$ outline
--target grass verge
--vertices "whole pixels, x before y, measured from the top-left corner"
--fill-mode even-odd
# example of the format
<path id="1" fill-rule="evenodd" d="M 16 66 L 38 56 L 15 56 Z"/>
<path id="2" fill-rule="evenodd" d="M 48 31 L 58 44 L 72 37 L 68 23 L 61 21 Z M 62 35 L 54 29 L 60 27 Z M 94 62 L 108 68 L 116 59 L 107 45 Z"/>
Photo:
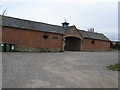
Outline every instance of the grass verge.
<path id="1" fill-rule="evenodd" d="M 113 64 L 115 65 L 110 65 L 106 67 L 110 70 L 119 71 L 120 71 L 120 64 Z"/>

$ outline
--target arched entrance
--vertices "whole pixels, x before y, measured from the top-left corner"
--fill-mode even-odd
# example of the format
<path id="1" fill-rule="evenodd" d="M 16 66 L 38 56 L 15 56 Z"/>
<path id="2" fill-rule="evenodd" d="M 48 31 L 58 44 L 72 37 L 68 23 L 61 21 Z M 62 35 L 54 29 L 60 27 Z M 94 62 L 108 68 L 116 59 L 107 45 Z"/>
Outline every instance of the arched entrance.
<path id="1" fill-rule="evenodd" d="M 81 49 L 81 39 L 80 39 L 76 37 L 65 37 L 65 43 L 64 50 L 69 51 L 80 51 Z"/>

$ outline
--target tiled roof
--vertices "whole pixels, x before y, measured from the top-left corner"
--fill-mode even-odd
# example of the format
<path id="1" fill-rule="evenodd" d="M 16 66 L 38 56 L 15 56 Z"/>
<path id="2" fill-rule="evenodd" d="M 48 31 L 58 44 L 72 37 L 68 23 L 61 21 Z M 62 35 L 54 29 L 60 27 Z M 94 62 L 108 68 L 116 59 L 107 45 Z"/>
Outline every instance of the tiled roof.
<path id="1" fill-rule="evenodd" d="M 93 32 L 81 30 L 79 30 L 80 34 L 84 37 L 82 38 L 88 38 L 100 40 L 110 41 L 104 34 L 100 33 Z"/>
<path id="2" fill-rule="evenodd" d="M 24 29 L 36 30 L 39 31 L 48 32 L 62 34 L 66 34 L 64 33 L 72 27 L 77 28 L 75 26 L 71 26 L 67 28 L 63 28 L 62 26 L 53 25 L 40 22 L 31 21 L 17 18 L 10 17 L 6 16 L 2 16 L 2 26 L 12 27 Z M 88 38 L 101 40 L 110 41 L 105 35 L 100 33 L 90 32 L 82 30 L 79 30 L 80 34 L 84 37 L 82 38 Z"/>
<path id="3" fill-rule="evenodd" d="M 68 26 L 70 27 L 66 28 L 66 32 L 70 30 L 69 29 L 73 28 L 77 29 L 82 36 L 84 38 L 88 38 L 95 39 L 99 40 L 110 41 L 104 34 L 100 33 L 92 32 L 78 29 L 73 25 L 74 26 Z"/>
<path id="4" fill-rule="evenodd" d="M 32 21 L 21 19 L 10 17 L 6 16 L 2 16 L 2 26 L 6 26 L 10 27 L 8 26 L 12 27 L 24 29 L 28 29 L 33 30 L 41 31 L 54 33 L 63 34 L 65 33 L 63 27 L 55 25 L 48 24 L 39 22 Z"/>

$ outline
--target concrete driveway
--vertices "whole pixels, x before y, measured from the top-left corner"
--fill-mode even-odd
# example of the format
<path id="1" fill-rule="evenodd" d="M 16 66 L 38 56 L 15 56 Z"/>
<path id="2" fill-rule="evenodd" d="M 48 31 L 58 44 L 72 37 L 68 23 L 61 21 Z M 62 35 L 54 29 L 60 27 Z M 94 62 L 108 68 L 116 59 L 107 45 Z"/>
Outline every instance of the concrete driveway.
<path id="1" fill-rule="evenodd" d="M 106 66 L 110 64 L 114 64 L 118 62 L 118 52 L 73 52 L 53 53 L 26 53 L 16 52 L 14 53 L 3 53 L 3 57 L 2 61 L 3 65 L 3 71 L 2 75 L 3 83 L 2 81 L 3 87 L 4 88 L 118 88 L 118 73 L 117 71 L 107 70 Z"/>

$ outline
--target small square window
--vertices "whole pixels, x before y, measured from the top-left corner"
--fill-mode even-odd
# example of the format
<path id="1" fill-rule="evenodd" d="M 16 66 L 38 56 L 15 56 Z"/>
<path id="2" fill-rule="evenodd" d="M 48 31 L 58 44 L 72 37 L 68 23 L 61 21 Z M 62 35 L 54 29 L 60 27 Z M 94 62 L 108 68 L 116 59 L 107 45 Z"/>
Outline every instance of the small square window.
<path id="1" fill-rule="evenodd" d="M 53 37 L 54 40 L 57 40 L 59 38 L 57 37 Z"/>

